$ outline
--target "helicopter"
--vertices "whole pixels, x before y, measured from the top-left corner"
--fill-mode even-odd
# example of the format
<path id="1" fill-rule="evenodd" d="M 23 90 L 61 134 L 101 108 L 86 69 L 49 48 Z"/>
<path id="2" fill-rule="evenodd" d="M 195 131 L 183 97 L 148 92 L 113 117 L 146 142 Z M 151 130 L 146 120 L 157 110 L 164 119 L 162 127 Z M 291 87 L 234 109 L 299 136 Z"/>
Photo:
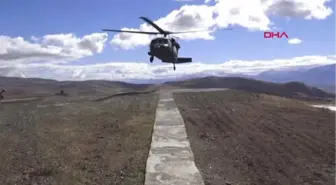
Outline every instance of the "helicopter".
<path id="1" fill-rule="evenodd" d="M 178 53 L 180 48 L 181 48 L 180 44 L 174 39 L 176 38 L 168 38 L 167 36 L 174 34 L 190 33 L 201 32 L 205 32 L 203 31 L 187 31 L 173 32 L 164 30 L 161 28 L 159 26 L 149 19 L 145 17 L 141 17 L 139 18 L 146 22 L 157 30 L 158 32 L 135 31 L 127 30 L 102 29 L 104 30 L 102 31 L 117 32 L 122 32 L 139 34 L 156 35 L 161 35 L 163 36 L 152 39 L 149 46 L 149 50 L 148 55 L 150 56 L 150 60 L 151 64 L 154 60 L 154 56 L 155 57 L 160 60 L 164 63 L 172 63 L 173 65 L 173 69 L 176 70 L 175 64 L 188 63 L 192 62 L 192 58 L 184 57 L 178 57 Z"/>

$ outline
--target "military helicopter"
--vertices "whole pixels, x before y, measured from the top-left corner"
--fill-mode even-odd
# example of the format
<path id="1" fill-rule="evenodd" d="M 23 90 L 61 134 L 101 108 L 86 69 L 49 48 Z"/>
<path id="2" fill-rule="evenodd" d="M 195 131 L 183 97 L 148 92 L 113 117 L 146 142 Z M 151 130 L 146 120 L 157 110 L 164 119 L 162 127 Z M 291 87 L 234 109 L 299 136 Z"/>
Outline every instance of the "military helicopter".
<path id="1" fill-rule="evenodd" d="M 178 53 L 180 48 L 181 48 L 178 42 L 173 38 L 167 38 L 168 35 L 177 34 L 187 33 L 200 32 L 204 32 L 204 30 L 202 31 L 191 31 L 173 32 L 164 30 L 161 28 L 159 26 L 149 19 L 145 17 L 141 17 L 139 18 L 143 20 L 155 28 L 158 32 L 135 31 L 127 30 L 102 29 L 104 30 L 102 31 L 119 32 L 134 33 L 138 34 L 159 35 L 163 35 L 163 38 L 162 36 L 157 38 L 155 38 L 150 42 L 148 55 L 150 56 L 150 62 L 152 63 L 155 57 L 165 63 L 172 63 L 173 65 L 173 69 L 176 70 L 175 64 L 188 63 L 192 62 L 192 58 L 178 57 Z"/>

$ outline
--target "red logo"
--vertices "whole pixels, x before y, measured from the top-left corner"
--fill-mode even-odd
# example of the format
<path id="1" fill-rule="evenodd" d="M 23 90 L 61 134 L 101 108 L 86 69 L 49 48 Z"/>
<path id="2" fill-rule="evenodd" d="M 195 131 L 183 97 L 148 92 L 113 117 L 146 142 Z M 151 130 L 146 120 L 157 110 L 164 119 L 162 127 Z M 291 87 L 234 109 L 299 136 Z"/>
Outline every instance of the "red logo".
<path id="1" fill-rule="evenodd" d="M 286 37 L 288 40 L 288 36 L 286 32 L 281 32 L 283 33 L 277 32 L 264 32 L 264 38 L 271 39 L 275 38 L 273 37 L 279 38 Z"/>

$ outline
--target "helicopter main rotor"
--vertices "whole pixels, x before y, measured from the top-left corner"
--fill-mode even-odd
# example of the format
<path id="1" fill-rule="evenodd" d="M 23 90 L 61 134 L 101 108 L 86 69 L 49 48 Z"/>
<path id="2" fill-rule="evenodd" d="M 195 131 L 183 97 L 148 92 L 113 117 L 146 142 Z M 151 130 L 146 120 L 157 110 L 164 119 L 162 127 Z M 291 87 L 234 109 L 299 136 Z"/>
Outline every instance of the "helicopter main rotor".
<path id="1" fill-rule="evenodd" d="M 125 30 L 106 29 L 101 30 L 104 31 L 117 32 L 134 33 L 139 34 L 156 35 L 163 35 L 165 37 L 172 34 L 178 34 L 189 33 L 202 32 L 209 31 L 207 30 L 203 30 L 191 31 L 187 31 L 173 32 L 164 30 L 161 28 L 159 26 L 149 19 L 145 17 L 140 17 L 140 19 L 144 20 L 146 22 L 156 29 L 158 32 L 139 31 Z"/>

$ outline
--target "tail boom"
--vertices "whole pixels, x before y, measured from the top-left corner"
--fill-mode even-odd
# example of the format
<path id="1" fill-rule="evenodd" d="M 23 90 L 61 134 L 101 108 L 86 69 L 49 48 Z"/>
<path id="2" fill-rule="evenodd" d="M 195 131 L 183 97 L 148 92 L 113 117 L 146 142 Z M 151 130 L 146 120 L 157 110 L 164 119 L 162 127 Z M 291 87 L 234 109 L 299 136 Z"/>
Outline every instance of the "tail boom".
<path id="1" fill-rule="evenodd" d="M 192 58 L 180 57 L 178 59 L 177 57 L 176 64 L 185 63 L 191 63 L 192 62 Z"/>

